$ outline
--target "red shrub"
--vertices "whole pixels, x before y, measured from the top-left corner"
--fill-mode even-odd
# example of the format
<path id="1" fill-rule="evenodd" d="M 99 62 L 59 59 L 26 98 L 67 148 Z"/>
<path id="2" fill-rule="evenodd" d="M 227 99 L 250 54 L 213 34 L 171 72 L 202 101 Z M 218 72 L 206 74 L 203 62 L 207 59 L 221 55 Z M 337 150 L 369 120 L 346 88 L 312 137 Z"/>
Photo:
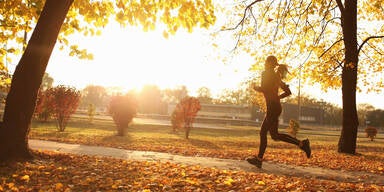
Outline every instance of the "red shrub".
<path id="1" fill-rule="evenodd" d="M 39 119 L 40 121 L 47 122 L 49 118 L 51 118 L 53 114 L 53 106 L 51 106 L 49 105 L 53 103 L 51 102 L 49 102 L 49 98 L 46 91 L 41 91 L 41 89 L 38 93 L 35 110 L 35 117 Z"/>
<path id="2" fill-rule="evenodd" d="M 372 142 L 376 136 L 378 131 L 377 128 L 373 127 L 366 127 L 365 130 L 367 137 L 371 139 Z"/>
<path id="3" fill-rule="evenodd" d="M 58 125 L 58 130 L 62 132 L 63 131 L 64 131 L 68 121 L 71 115 L 76 111 L 79 104 L 80 99 L 81 95 L 79 91 L 72 87 L 67 87 L 63 85 L 59 85 L 59 86 L 52 88 L 48 89 L 46 92 L 45 97 L 47 104 L 47 105 L 51 107 L 53 112 L 53 116 L 56 118 Z"/>
<path id="4" fill-rule="evenodd" d="M 174 131 L 184 125 L 185 133 L 186 138 L 188 139 L 190 130 L 191 130 L 193 122 L 198 112 L 201 108 L 200 102 L 197 98 L 188 96 L 184 98 L 176 105 L 171 117 L 171 121 L 173 128 Z"/>

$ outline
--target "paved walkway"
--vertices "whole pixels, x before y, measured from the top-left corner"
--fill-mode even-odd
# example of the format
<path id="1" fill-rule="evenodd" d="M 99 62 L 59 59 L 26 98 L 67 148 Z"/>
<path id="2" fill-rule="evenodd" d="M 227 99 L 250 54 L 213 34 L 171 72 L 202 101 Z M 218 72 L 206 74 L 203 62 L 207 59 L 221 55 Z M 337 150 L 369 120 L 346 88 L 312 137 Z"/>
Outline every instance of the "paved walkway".
<path id="1" fill-rule="evenodd" d="M 66 153 L 110 157 L 143 161 L 154 161 L 178 163 L 190 165 L 199 165 L 203 167 L 213 167 L 221 169 L 234 170 L 239 170 L 251 172 L 260 172 L 270 174 L 311 178 L 330 180 L 334 180 L 346 182 L 360 182 L 376 184 L 384 186 L 384 175 L 375 174 L 364 172 L 355 172 L 335 170 L 313 167 L 308 167 L 294 166 L 282 164 L 265 162 L 263 164 L 263 168 L 259 169 L 249 164 L 245 161 L 234 160 L 203 157 L 195 157 L 176 155 L 165 153 L 145 151 L 134 151 L 107 147 L 93 146 L 89 146 L 77 144 L 69 144 L 50 141 L 34 140 L 29 140 L 29 144 L 32 149 L 41 150 L 56 151 Z"/>

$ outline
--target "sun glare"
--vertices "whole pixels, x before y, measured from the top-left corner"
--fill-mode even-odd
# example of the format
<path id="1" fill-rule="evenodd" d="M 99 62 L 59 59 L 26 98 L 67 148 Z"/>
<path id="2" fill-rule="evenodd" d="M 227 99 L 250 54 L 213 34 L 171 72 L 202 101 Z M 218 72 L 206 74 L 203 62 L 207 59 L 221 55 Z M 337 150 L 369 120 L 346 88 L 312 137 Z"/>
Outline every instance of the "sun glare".
<path id="1" fill-rule="evenodd" d="M 56 49 L 53 53 L 46 71 L 54 78 L 54 84 L 72 85 L 81 90 L 88 85 L 100 85 L 106 87 L 118 87 L 123 93 L 133 89 L 139 90 L 145 85 L 157 85 L 160 89 L 173 88 L 183 85 L 187 87 L 190 95 L 196 95 L 196 90 L 202 87 L 208 87 L 215 98 L 225 89 L 238 89 L 238 84 L 253 74 L 247 70 L 255 62 L 252 58 L 245 56 L 233 57 L 229 64 L 217 59 L 218 52 L 211 45 L 206 31 L 202 30 L 191 33 L 181 31 L 167 39 L 163 37 L 161 31 L 145 32 L 133 27 L 127 29 L 123 29 L 117 26 L 110 26 L 105 28 L 101 36 L 92 37 L 74 36 L 75 40 L 81 48 L 86 48 L 89 52 L 94 54 L 94 60 L 88 61 L 70 57 L 64 52 Z M 301 88 L 301 94 L 308 95 L 318 99 L 322 99 L 341 106 L 341 90 L 327 92 L 317 91 L 308 86 Z M 374 100 L 380 100 L 381 96 L 376 94 L 357 94 L 358 103 L 370 103 Z M 293 93 L 297 95 L 298 89 L 296 84 L 297 78 L 290 82 Z M 375 107 L 384 108 L 384 102 L 374 104 Z"/>
<path id="2" fill-rule="evenodd" d="M 162 89 L 185 85 L 192 96 L 199 87 L 209 87 L 213 94 L 218 94 L 222 89 L 229 88 L 234 88 L 249 74 L 248 69 L 252 61 L 234 61 L 232 65 L 225 65 L 218 60 L 213 59 L 217 56 L 213 51 L 212 46 L 209 46 L 209 37 L 204 31 L 200 31 L 193 33 L 183 32 L 179 32 L 174 36 L 165 39 L 160 31 L 148 32 L 143 32 L 139 29 L 134 28 L 124 29 L 117 26 L 106 27 L 102 36 L 90 37 L 75 37 L 79 45 L 86 49 L 94 55 L 94 60 L 87 61 L 69 57 L 63 52 L 55 50 L 48 66 L 47 71 L 54 79 L 56 84 L 69 84 L 81 89 L 90 84 L 111 87 L 121 87 L 125 90 L 136 89 L 140 89 L 146 84 L 156 85 Z"/>

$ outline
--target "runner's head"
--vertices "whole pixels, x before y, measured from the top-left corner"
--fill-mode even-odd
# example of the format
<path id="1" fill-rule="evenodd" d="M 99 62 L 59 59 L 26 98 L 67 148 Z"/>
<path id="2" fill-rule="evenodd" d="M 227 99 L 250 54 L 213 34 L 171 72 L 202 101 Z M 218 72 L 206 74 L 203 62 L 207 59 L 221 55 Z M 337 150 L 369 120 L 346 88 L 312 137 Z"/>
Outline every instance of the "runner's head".
<path id="1" fill-rule="evenodd" d="M 265 62 L 265 66 L 266 70 L 268 68 L 276 68 L 274 67 L 278 66 L 277 58 L 275 56 L 271 55 L 272 56 L 268 56 Z"/>

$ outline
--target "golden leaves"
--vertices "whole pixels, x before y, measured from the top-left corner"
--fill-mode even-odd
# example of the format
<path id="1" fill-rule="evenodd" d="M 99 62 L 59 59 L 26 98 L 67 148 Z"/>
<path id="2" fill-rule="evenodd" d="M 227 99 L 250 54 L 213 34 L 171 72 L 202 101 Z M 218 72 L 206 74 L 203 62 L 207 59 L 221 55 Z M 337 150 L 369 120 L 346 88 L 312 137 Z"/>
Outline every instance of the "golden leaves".
<path id="1" fill-rule="evenodd" d="M 257 184 L 263 186 L 265 186 L 267 184 L 263 181 L 257 181 Z"/>
<path id="2" fill-rule="evenodd" d="M 324 89 L 340 88 L 341 84 L 340 75 L 345 55 L 345 50 L 342 31 L 340 26 L 341 22 L 339 17 L 339 13 L 332 10 L 336 5 L 334 1 L 325 2 L 325 1 L 316 0 L 310 1 L 268 2 L 258 2 L 252 6 L 253 14 L 248 14 L 244 21 L 243 25 L 239 25 L 237 29 L 232 31 L 234 41 L 237 41 L 236 48 L 249 54 L 253 57 L 257 59 L 271 53 L 280 55 L 285 60 L 293 60 L 293 67 L 298 68 L 303 62 L 307 70 L 303 72 L 303 76 L 305 83 L 310 82 L 321 82 Z M 346 69 L 359 69 L 359 81 L 366 81 L 365 84 L 359 83 L 360 88 L 368 87 L 376 89 L 378 84 L 376 80 L 372 80 L 372 76 L 378 76 L 378 73 L 371 73 L 384 64 L 382 54 L 383 50 L 382 39 L 378 39 L 370 41 L 369 50 L 364 50 L 360 52 L 359 59 L 360 66 L 347 64 Z M 358 5 L 358 33 L 357 35 L 359 43 L 369 36 L 379 35 L 383 33 L 382 21 L 384 18 L 382 7 L 382 2 L 370 0 L 363 0 Z M 244 13 L 244 5 L 240 3 L 226 9 L 231 11 L 230 14 L 226 14 L 224 9 L 223 14 L 228 18 L 224 28 L 231 28 L 237 25 L 242 18 Z M 365 65 L 368 67 L 361 71 L 361 65 Z M 361 78 L 367 72 L 367 78 Z M 252 33 L 250 29 L 255 29 Z M 361 58 L 365 58 L 363 62 Z"/>
<path id="3" fill-rule="evenodd" d="M 169 35 L 166 31 L 163 31 L 163 37 L 166 39 L 168 39 Z"/>
<path id="4" fill-rule="evenodd" d="M 307 179 L 299 177 L 289 177 L 262 173 L 238 171 L 210 168 L 194 165 L 177 164 L 168 162 L 148 161 L 121 160 L 110 158 L 97 158 L 86 156 L 72 156 L 61 153 L 39 153 L 36 160 L 30 163 L 20 163 L 9 172 L 7 166 L 0 167 L 0 178 L 12 178 L 5 183 L 13 183 L 12 187 L 19 188 L 23 187 L 34 189 L 39 187 L 44 191 L 55 190 L 58 183 L 62 184 L 62 190 L 81 191 L 110 191 L 221 191 L 334 191 L 356 191 L 364 189 L 364 191 L 382 191 L 384 187 L 363 182 L 357 183 L 350 183 L 320 179 Z M 311 159 L 307 159 L 300 150 L 277 142 L 271 142 L 269 146 L 270 151 L 265 157 L 268 162 L 278 162 L 293 165 L 310 166 L 349 171 L 362 171 L 383 174 L 383 154 L 377 152 L 382 150 L 382 146 L 359 147 L 361 155 L 354 156 L 337 153 L 335 145 L 323 143 L 314 143 L 313 148 L 316 152 Z M 221 139 L 216 139 L 221 133 L 206 139 L 215 147 L 202 146 L 195 142 L 191 146 L 184 139 L 178 140 L 171 138 L 161 138 L 161 143 L 157 137 L 150 138 L 148 144 L 140 141 L 125 144 L 124 148 L 137 149 L 148 151 L 159 151 L 182 154 L 190 157 L 195 155 L 235 159 L 243 160 L 246 156 L 252 155 L 253 150 L 248 150 L 256 145 L 253 137 L 248 140 L 241 136 L 241 142 L 229 138 Z M 108 143 L 108 146 L 123 146 L 113 137 Z M 30 175 L 30 182 L 20 182 L 20 177 Z M 76 140 L 70 140 L 77 143 L 86 142 L 82 136 Z M 139 127 L 140 135 L 145 131 L 144 127 Z M 8 185 L 2 183 L 1 185 L 8 190 Z M 96 143 L 100 145 L 107 145 L 106 143 Z M 153 134 L 153 130 L 145 130 Z M 99 139 L 105 141 L 105 136 Z M 238 134 L 246 130 L 239 130 Z M 4 172 L 10 174 L 4 176 Z M 163 142 L 168 139 L 167 143 Z M 133 134 L 133 138 L 137 137 Z"/>
<path id="5" fill-rule="evenodd" d="M 115 18 L 122 26 L 126 26 L 127 24 L 134 25 L 141 25 L 144 31 L 154 30 L 159 23 L 161 22 L 165 24 L 166 28 L 165 32 L 162 33 L 165 38 L 169 37 L 164 34 L 174 34 L 180 27 L 187 29 L 190 33 L 194 27 L 208 28 L 210 26 L 216 21 L 213 10 L 213 5 L 211 1 L 187 1 L 173 0 L 171 1 L 132 1 L 126 2 L 118 1 L 116 7 L 119 9 Z"/>
<path id="6" fill-rule="evenodd" d="M 89 53 L 88 53 L 86 49 L 79 49 L 78 45 L 71 45 L 70 48 L 69 56 L 76 56 L 81 59 L 85 59 L 92 60 L 93 58 L 93 54 Z"/>
<path id="7" fill-rule="evenodd" d="M 30 179 L 29 175 L 25 175 L 21 177 L 20 180 L 25 182 L 29 182 L 30 180 Z"/>
<path id="8" fill-rule="evenodd" d="M 146 1 L 129 1 L 125 0 L 113 1 L 88 1 L 80 0 L 74 2 L 67 14 L 67 18 L 61 28 L 60 38 L 59 42 L 65 44 L 60 46 L 60 51 L 69 44 L 65 38 L 72 34 L 81 33 L 84 35 L 101 35 L 100 28 L 104 28 L 108 23 L 111 16 L 114 16 L 116 21 L 124 27 L 128 25 L 141 25 L 144 31 L 155 30 L 156 26 L 162 22 L 167 27 L 163 33 L 164 38 L 168 38 L 170 34 L 175 34 L 178 29 L 182 27 L 191 32 L 194 27 L 198 27 L 207 28 L 215 22 L 216 18 L 213 11 L 214 9 L 213 4 L 210 0 L 186 1 L 179 0 L 161 1 L 154 0 Z M 33 29 L 32 26 L 36 23 L 44 4 L 43 0 L 31 2 L 27 1 L 16 0 L 14 1 L 7 1 L 0 4 L 0 13 L 3 17 L 0 27 L 2 32 L 0 35 L 0 42 L 4 43 L 14 40 L 21 44 L 24 42 L 24 31 L 29 32 Z M 92 55 L 87 53 L 86 50 L 77 50 L 72 45 L 70 55 L 79 57 L 81 59 L 93 59 Z"/>

